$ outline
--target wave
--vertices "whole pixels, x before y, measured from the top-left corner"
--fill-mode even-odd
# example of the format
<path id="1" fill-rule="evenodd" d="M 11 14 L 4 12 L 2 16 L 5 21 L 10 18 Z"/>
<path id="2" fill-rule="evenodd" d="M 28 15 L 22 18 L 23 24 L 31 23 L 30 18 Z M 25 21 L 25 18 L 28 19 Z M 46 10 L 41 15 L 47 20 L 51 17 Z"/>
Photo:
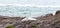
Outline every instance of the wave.
<path id="1" fill-rule="evenodd" d="M 29 6 L 26 5 L 21 7 L 21 5 L 20 4 L 17 4 L 17 6 L 15 4 L 13 5 L 12 4 L 5 5 L 3 4 L 4 6 L 0 6 L 0 15 L 5 15 L 5 16 L 23 16 L 24 17 L 24 16 L 27 16 L 28 17 L 28 16 L 40 16 L 40 15 L 43 15 L 48 13 L 53 13 L 54 15 L 55 11 L 60 10 L 60 7 L 35 7 L 35 6 L 32 7 L 32 6 L 29 5 Z M 1 4 L 2 5 L 2 4 Z M 19 6 L 20 5 L 20 6 Z"/>

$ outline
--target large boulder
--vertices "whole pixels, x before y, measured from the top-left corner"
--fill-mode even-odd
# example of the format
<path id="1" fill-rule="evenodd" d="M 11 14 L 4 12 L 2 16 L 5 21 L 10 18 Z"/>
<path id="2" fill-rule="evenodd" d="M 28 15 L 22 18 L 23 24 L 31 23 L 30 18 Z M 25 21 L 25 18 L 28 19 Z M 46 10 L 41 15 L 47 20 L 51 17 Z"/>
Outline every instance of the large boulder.
<path id="1" fill-rule="evenodd" d="M 59 15 L 60 14 L 60 10 L 56 11 L 55 15 Z"/>
<path id="2" fill-rule="evenodd" d="M 57 12 L 56 10 L 55 17 L 56 19 L 60 19 L 60 10 L 58 10 Z"/>

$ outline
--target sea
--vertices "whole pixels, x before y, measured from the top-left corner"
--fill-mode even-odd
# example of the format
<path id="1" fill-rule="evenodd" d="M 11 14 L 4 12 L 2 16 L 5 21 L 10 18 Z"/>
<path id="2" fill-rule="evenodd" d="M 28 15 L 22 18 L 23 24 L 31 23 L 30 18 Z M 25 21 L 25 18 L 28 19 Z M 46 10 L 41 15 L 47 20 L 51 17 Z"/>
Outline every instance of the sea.
<path id="1" fill-rule="evenodd" d="M 36 7 L 24 6 L 12 6 L 8 5 L 6 6 L 0 6 L 0 15 L 5 16 L 14 16 L 27 17 L 32 17 L 44 15 L 49 13 L 56 14 L 54 13 L 58 10 L 60 10 L 60 7 Z"/>

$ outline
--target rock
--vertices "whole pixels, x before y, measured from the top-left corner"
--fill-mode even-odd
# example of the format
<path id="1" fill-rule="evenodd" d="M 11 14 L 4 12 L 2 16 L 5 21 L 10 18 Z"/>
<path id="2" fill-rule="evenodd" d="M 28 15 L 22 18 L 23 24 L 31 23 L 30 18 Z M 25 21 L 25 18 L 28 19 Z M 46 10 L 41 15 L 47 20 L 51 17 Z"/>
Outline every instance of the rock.
<path id="1" fill-rule="evenodd" d="M 2 27 L 4 26 L 0 24 L 0 28 L 4 28 L 6 27 Z"/>
<path id="2" fill-rule="evenodd" d="M 11 24 L 20 23 L 22 19 L 26 18 L 24 17 L 14 17 L 4 16 L 0 16 L 0 24 L 4 26 L 6 26 Z"/>
<path id="3" fill-rule="evenodd" d="M 35 22 L 30 20 L 29 21 L 25 21 L 18 23 L 14 24 L 14 28 L 28 28 L 29 27 L 31 22 Z"/>
<path id="4" fill-rule="evenodd" d="M 53 18 L 53 14 L 51 13 L 49 14 L 44 15 L 46 16 L 42 16 L 34 17 L 39 20 L 43 20 L 52 19 Z"/>
<path id="5" fill-rule="evenodd" d="M 14 28 L 24 28 L 25 26 L 25 24 L 23 23 L 16 23 L 12 26 L 14 26 Z"/>
<path id="6" fill-rule="evenodd" d="M 55 17 L 56 19 L 60 19 L 60 10 L 58 10 L 57 12 L 56 10 Z"/>
<path id="7" fill-rule="evenodd" d="M 53 27 L 54 28 L 60 28 L 60 20 L 55 21 L 57 20 L 55 20 L 51 25 L 50 23 L 51 28 Z"/>
<path id="8" fill-rule="evenodd" d="M 56 15 L 60 14 L 60 10 L 56 11 L 55 15 Z"/>
<path id="9" fill-rule="evenodd" d="M 46 17 L 50 16 L 54 16 L 53 15 L 51 12 L 50 14 L 46 14 Z"/>

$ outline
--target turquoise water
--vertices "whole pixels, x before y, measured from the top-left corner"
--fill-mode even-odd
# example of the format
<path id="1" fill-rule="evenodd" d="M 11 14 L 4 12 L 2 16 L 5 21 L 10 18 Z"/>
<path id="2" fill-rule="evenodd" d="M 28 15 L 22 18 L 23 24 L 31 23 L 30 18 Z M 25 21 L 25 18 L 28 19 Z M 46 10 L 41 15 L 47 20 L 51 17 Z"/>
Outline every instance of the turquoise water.
<path id="1" fill-rule="evenodd" d="M 26 17 L 31 16 L 38 16 L 43 15 L 49 13 L 53 13 L 54 14 L 58 9 L 59 11 L 60 7 L 27 7 L 29 6 L 25 7 L 15 6 L 0 6 L 0 15 L 7 16 L 28 16 Z"/>

